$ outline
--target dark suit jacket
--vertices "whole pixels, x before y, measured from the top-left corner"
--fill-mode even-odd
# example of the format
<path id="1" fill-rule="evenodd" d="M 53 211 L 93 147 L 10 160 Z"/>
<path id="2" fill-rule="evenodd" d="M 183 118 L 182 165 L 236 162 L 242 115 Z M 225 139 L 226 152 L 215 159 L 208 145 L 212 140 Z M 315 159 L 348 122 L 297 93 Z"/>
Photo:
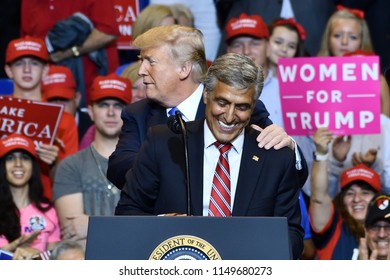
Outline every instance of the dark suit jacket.
<path id="1" fill-rule="evenodd" d="M 287 217 L 294 259 L 300 257 L 303 247 L 303 231 L 300 225 L 301 216 L 298 198 L 301 186 L 300 179 L 295 167 L 295 153 L 287 147 L 279 150 L 272 149 L 268 150 L 258 148 L 256 139 L 258 132 L 249 127 L 246 130 L 240 169 L 232 215 L 237 216 L 278 216 Z M 159 125 L 151 128 L 132 169 L 126 175 L 126 183 L 122 191 L 120 200 L 116 209 L 115 215 L 155 215 L 167 213 L 187 213 L 185 174 L 184 169 L 185 164 L 182 137 L 170 131 L 166 125 Z M 203 179 L 204 119 L 187 123 L 190 172 L 191 196 L 191 207 L 193 215 L 202 216 L 203 200 Z"/>
<path id="2" fill-rule="evenodd" d="M 110 181 L 120 189 L 121 189 L 125 182 L 125 174 L 133 165 L 135 159 L 146 136 L 147 130 L 151 127 L 160 124 L 165 124 L 167 121 L 166 108 L 148 99 L 145 99 L 126 106 L 121 115 L 123 122 L 122 128 L 118 143 L 114 152 L 109 158 L 107 176 Z M 272 123 L 270 119 L 268 119 L 269 114 L 261 101 L 258 101 L 251 119 L 251 123 L 255 123 L 264 128 Z M 199 103 L 196 118 L 197 119 L 203 118 L 205 114 L 205 105 L 202 98 Z"/>

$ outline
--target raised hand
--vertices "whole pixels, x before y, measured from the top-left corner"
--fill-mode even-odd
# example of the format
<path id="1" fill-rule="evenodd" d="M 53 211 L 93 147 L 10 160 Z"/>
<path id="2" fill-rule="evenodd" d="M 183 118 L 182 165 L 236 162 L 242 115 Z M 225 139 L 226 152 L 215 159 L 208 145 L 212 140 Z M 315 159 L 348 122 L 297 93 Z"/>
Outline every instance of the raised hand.
<path id="1" fill-rule="evenodd" d="M 362 163 L 368 166 L 370 166 L 375 162 L 377 154 L 377 149 L 369 149 L 366 153 L 366 154 L 361 153 L 363 152 L 357 153 L 353 153 L 352 160 L 352 164 L 355 165 Z"/>
<path id="2" fill-rule="evenodd" d="M 333 142 L 332 150 L 333 154 L 333 156 L 336 160 L 340 162 L 344 162 L 349 151 L 351 147 L 351 141 L 352 137 L 350 136 L 337 136 Z"/>
<path id="3" fill-rule="evenodd" d="M 316 148 L 316 152 L 323 155 L 328 153 L 329 148 L 328 146 L 331 141 L 332 141 L 333 137 L 333 135 L 331 131 L 330 131 L 326 128 L 318 128 L 313 137 Z"/>

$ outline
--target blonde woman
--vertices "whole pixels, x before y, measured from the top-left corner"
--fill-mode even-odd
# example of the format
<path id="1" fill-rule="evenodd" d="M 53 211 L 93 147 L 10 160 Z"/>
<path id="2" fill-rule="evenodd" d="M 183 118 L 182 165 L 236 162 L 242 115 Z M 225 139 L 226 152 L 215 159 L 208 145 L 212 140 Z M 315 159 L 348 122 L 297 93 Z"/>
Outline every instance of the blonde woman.
<path id="1" fill-rule="evenodd" d="M 370 35 L 366 20 L 365 20 L 363 11 L 355 9 L 350 9 L 338 4 L 337 9 L 329 19 L 325 30 L 322 39 L 320 50 L 318 56 L 343 56 L 347 53 L 355 52 L 359 49 L 366 52 L 373 52 L 373 49 Z M 381 113 L 389 117 L 390 117 L 390 90 L 385 78 L 381 75 L 380 80 L 381 102 Z"/>
<path id="2" fill-rule="evenodd" d="M 152 28 L 163 25 L 172 25 L 176 23 L 175 19 L 173 15 L 172 11 L 169 6 L 156 4 L 157 5 L 150 5 L 145 8 L 138 16 L 132 27 L 132 36 L 133 40 L 143 33 Z"/>

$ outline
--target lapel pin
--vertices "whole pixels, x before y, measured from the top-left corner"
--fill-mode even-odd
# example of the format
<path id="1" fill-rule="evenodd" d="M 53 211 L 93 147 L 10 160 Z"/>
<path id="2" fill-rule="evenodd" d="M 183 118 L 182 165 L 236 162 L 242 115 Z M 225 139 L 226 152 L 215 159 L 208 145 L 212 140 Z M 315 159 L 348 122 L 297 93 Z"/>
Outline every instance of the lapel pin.
<path id="1" fill-rule="evenodd" d="M 255 155 L 253 155 L 252 160 L 259 161 L 259 157 Z"/>

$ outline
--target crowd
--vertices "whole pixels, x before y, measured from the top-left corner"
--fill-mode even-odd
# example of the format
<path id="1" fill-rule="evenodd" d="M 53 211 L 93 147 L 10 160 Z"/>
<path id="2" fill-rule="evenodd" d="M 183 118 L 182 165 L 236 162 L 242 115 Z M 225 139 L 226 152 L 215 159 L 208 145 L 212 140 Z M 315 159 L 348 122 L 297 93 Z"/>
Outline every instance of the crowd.
<path id="1" fill-rule="evenodd" d="M 111 0 L 77 1 L 76 5 L 64 0 L 44 1 L 22 1 L 20 5 L 20 36 L 9 39 L 3 54 L 5 79 L 12 83 L 11 100 L 23 99 L 31 103 L 61 107 L 52 141 L 37 141 L 25 130 L 3 126 L 0 132 L 0 249 L 11 253 L 14 259 L 84 259 L 88 232 L 89 216 L 142 215 L 195 216 L 228 217 L 232 216 L 287 217 L 292 259 L 318 259 L 367 260 L 390 259 L 390 90 L 384 70 L 377 81 L 380 94 L 380 132 L 376 134 L 337 135 L 326 127 L 318 127 L 313 135 L 302 136 L 286 134 L 280 91 L 278 63 L 282 58 L 368 56 L 379 55 L 382 70 L 389 66 L 380 41 L 369 34 L 378 34 L 372 14 L 381 6 L 358 1 L 305 1 L 296 6 L 294 1 L 205 1 L 213 7 L 207 13 L 189 1 L 152 1 L 141 11 L 133 25 L 132 43 L 137 59 L 122 61 L 114 43 L 119 34 L 115 19 L 115 11 Z M 166 125 L 169 118 L 182 119 L 187 124 L 189 167 L 185 160 L 183 139 Z M 199 24 L 212 11 L 221 41 L 216 44 L 203 35 L 213 31 Z M 191 204 L 187 206 L 186 171 L 191 174 Z"/>

